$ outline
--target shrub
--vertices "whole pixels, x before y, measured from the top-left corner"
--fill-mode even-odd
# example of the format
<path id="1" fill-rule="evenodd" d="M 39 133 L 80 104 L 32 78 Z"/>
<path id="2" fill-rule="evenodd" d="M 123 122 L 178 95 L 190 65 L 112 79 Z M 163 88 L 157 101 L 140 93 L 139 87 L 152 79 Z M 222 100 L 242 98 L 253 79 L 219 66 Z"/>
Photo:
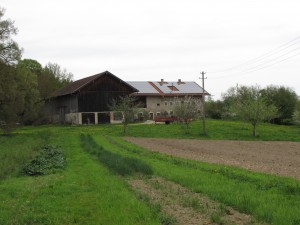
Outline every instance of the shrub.
<path id="1" fill-rule="evenodd" d="M 41 175 L 50 174 L 56 172 L 56 171 L 64 168 L 66 164 L 66 159 L 63 153 L 59 147 L 57 146 L 45 145 L 42 149 L 41 153 L 37 157 L 24 167 L 24 172 L 28 175 L 32 176 L 37 175 Z"/>

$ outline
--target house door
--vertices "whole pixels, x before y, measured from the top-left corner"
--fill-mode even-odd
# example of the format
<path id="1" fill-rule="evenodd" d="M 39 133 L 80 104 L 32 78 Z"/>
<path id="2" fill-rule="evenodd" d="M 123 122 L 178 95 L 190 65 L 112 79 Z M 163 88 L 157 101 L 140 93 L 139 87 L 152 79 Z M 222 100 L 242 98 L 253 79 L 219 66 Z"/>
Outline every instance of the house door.
<path id="1" fill-rule="evenodd" d="M 154 120 L 154 113 L 150 112 L 149 115 L 149 120 Z"/>

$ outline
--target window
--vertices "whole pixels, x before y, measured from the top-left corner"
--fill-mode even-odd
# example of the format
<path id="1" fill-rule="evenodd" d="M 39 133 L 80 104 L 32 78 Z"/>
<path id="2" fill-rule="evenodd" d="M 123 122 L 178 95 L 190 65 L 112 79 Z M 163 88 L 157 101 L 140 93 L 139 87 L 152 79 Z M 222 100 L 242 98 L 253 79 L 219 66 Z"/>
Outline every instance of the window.
<path id="1" fill-rule="evenodd" d="M 156 112 L 156 116 L 160 116 L 160 112 Z"/>
<path id="2" fill-rule="evenodd" d="M 165 106 L 168 106 L 168 102 L 166 100 L 165 102 Z"/>
<path id="3" fill-rule="evenodd" d="M 173 104 L 172 100 L 171 102 L 170 100 L 169 105 L 172 106 Z"/>
<path id="4" fill-rule="evenodd" d="M 160 103 L 157 103 L 157 106 L 160 106 Z"/>
<path id="5" fill-rule="evenodd" d="M 174 86 L 168 86 L 168 88 L 172 91 L 180 91 Z"/>
<path id="6" fill-rule="evenodd" d="M 123 116 L 122 112 L 115 112 L 113 113 L 114 117 L 114 120 L 123 120 Z"/>
<path id="7" fill-rule="evenodd" d="M 171 116 L 173 116 L 173 111 L 170 111 L 169 114 Z"/>

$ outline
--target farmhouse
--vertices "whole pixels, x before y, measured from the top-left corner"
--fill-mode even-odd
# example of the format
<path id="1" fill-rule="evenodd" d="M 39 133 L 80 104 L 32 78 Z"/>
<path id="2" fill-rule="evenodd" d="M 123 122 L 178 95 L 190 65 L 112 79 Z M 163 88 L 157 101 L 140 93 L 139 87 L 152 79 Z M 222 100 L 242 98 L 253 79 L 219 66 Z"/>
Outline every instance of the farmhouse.
<path id="1" fill-rule="evenodd" d="M 159 81 L 131 81 L 127 83 L 140 91 L 131 94 L 134 96 L 137 96 L 144 101 L 146 106 L 145 109 L 149 115 L 149 119 L 152 120 L 156 117 L 163 116 L 172 116 L 174 104 L 182 101 L 188 96 L 192 97 L 196 100 L 201 102 L 203 94 L 203 90 L 196 82 L 184 82 L 180 79 L 177 81 L 164 81 L 164 78 Z M 209 94 L 204 90 L 204 94 L 207 95 Z M 144 116 L 146 115 L 139 114 L 139 116 Z"/>
<path id="2" fill-rule="evenodd" d="M 203 90 L 196 82 L 184 82 L 180 80 L 172 82 L 167 82 L 162 79 L 159 81 L 134 81 L 126 82 L 106 70 L 105 72 L 101 73 L 78 80 L 53 93 L 46 103 L 45 110 L 47 116 L 52 123 L 94 124 L 109 123 L 117 123 L 122 121 L 122 114 L 110 111 L 109 106 L 113 99 L 117 99 L 121 96 L 130 95 L 136 96 L 142 104 L 144 108 L 138 114 L 139 119 L 146 117 L 152 120 L 157 116 L 166 115 L 173 116 L 172 108 L 174 104 L 187 96 L 191 96 L 196 99 L 202 100 Z M 203 94 L 208 95 L 206 91 Z"/>

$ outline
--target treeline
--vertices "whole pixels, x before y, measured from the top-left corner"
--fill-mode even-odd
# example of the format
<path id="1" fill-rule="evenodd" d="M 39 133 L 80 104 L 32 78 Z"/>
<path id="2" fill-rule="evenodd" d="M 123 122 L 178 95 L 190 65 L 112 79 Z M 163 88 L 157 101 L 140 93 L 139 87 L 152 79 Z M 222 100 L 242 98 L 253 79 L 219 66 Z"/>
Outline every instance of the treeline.
<path id="1" fill-rule="evenodd" d="M 55 63 L 49 63 L 43 67 L 38 61 L 31 59 L 22 59 L 22 50 L 12 38 L 12 36 L 17 34 L 18 29 L 14 26 L 14 22 L 9 19 L 3 19 L 5 10 L 0 7 L 0 126 L 6 133 L 15 123 L 30 124 L 43 121 L 42 111 L 43 105 L 46 99 L 51 96 L 51 93 L 69 83 L 72 81 L 73 75 Z"/>
<path id="2" fill-rule="evenodd" d="M 239 86 L 230 88 L 227 92 L 223 94 L 221 100 L 214 101 L 211 97 L 206 102 L 206 113 L 208 117 L 215 119 L 244 119 L 242 118 L 246 113 L 248 117 L 251 112 L 258 113 L 252 117 L 258 116 L 263 113 L 263 110 L 270 113 L 263 121 L 278 124 L 288 125 L 298 123 L 300 122 L 300 100 L 295 91 L 288 87 L 271 85 L 261 89 L 259 86 Z M 242 105 L 244 107 L 237 108 Z M 240 111 L 244 110 L 244 112 Z"/>

